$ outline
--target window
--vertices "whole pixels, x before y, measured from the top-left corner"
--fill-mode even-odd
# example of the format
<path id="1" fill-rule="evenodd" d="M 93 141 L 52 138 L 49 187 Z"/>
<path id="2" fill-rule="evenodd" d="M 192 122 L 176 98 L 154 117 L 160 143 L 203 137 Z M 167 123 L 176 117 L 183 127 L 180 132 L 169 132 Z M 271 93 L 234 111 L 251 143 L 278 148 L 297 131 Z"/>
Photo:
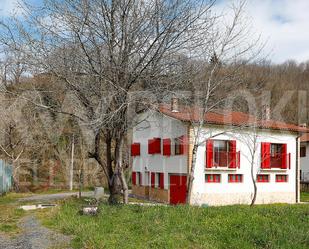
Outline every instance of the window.
<path id="1" fill-rule="evenodd" d="M 179 137 L 174 139 L 175 153 L 175 155 L 183 155 L 184 153 L 185 137 L 186 136 L 181 136 Z"/>
<path id="2" fill-rule="evenodd" d="M 261 168 L 266 169 L 277 168 L 286 169 L 290 167 L 290 153 L 287 153 L 287 144 L 271 143 L 263 142 L 261 145 Z"/>
<path id="3" fill-rule="evenodd" d="M 228 159 L 229 145 L 228 141 L 220 140 L 214 140 L 214 165 L 218 167 L 227 167 L 228 165 Z"/>
<path id="4" fill-rule="evenodd" d="M 306 157 L 306 146 L 301 146 L 300 149 L 300 157 Z"/>
<path id="5" fill-rule="evenodd" d="M 206 174 L 205 177 L 205 181 L 208 183 L 220 183 L 221 181 L 221 175 L 219 174 Z"/>
<path id="6" fill-rule="evenodd" d="M 142 173 L 140 172 L 136 172 L 136 181 L 135 179 L 136 185 L 138 185 L 142 186 Z"/>
<path id="7" fill-rule="evenodd" d="M 243 175 L 241 174 L 229 174 L 228 177 L 228 182 L 231 183 L 236 183 L 243 182 Z"/>
<path id="8" fill-rule="evenodd" d="M 261 174 L 257 175 L 257 182 L 269 182 L 269 175 L 264 174 Z"/>
<path id="9" fill-rule="evenodd" d="M 288 182 L 288 175 L 276 175 L 276 182 Z"/>

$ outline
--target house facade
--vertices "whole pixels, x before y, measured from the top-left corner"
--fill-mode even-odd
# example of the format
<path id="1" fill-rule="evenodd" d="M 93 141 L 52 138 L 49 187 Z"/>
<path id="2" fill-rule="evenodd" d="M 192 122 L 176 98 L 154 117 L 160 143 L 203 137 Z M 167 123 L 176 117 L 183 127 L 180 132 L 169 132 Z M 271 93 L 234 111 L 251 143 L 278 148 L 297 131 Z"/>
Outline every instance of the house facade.
<path id="1" fill-rule="evenodd" d="M 300 139 L 301 143 L 300 148 L 300 180 L 303 182 L 309 182 L 309 134 L 303 134 Z"/>
<path id="2" fill-rule="evenodd" d="M 257 194 L 256 203 L 296 203 L 299 199 L 299 137 L 301 132 L 307 132 L 308 129 L 269 120 L 259 122 L 254 130 L 249 126 L 239 126 L 250 121 L 251 117 L 246 114 L 237 112 L 229 113 L 210 113 L 205 116 L 205 125 L 198 135 L 192 121 L 196 118 L 193 110 L 175 111 L 168 106 L 164 106 L 157 112 L 143 114 L 140 123 L 134 128 L 131 148 L 132 164 L 132 193 L 137 196 L 156 201 L 173 204 L 185 203 L 186 199 L 188 174 L 192 166 L 192 154 L 193 142 L 197 139 L 199 144 L 196 158 L 194 178 L 190 203 L 194 205 L 215 205 L 250 204 L 254 191 L 253 179 L 257 184 Z M 251 177 L 251 166 L 253 174 Z"/>

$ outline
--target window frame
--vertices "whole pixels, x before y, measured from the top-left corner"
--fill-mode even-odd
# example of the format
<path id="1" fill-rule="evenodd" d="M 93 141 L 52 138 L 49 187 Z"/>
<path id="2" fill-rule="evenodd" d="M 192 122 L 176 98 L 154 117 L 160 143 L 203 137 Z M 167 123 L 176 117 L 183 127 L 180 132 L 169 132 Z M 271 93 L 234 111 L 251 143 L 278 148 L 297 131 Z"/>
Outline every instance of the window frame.
<path id="1" fill-rule="evenodd" d="M 221 174 L 205 174 L 205 183 L 221 183 Z"/>
<path id="2" fill-rule="evenodd" d="M 300 148 L 300 157 L 306 157 L 306 145 L 301 145 Z"/>
<path id="3" fill-rule="evenodd" d="M 276 182 L 281 183 L 287 183 L 289 180 L 289 178 L 287 174 L 276 174 L 275 179 Z M 281 179 L 279 179 L 280 176 Z"/>
<path id="4" fill-rule="evenodd" d="M 256 182 L 261 183 L 269 183 L 270 181 L 270 175 L 268 174 L 257 174 L 256 178 Z M 262 179 L 259 178 L 261 177 Z"/>
<path id="5" fill-rule="evenodd" d="M 243 183 L 243 174 L 228 174 L 228 183 Z M 235 177 L 235 179 L 232 178 Z"/>

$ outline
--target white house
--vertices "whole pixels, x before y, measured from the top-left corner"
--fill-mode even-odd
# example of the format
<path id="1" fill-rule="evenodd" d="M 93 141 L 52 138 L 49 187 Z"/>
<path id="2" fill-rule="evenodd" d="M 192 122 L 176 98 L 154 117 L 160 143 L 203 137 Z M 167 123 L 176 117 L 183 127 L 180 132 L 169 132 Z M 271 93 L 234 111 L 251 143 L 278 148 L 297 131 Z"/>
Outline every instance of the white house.
<path id="1" fill-rule="evenodd" d="M 309 134 L 305 134 L 301 136 L 300 141 L 301 142 L 300 149 L 300 180 L 305 182 L 309 182 Z"/>
<path id="2" fill-rule="evenodd" d="M 257 185 L 257 196 L 256 203 L 295 203 L 299 201 L 299 157 L 300 133 L 309 132 L 307 128 L 270 120 L 261 120 L 256 123 L 256 133 L 250 126 L 253 117 L 245 113 L 224 111 L 209 113 L 204 117 L 206 123 L 199 138 L 200 145 L 198 149 L 192 192 L 191 204 L 198 205 L 214 205 L 249 204 L 253 195 L 253 182 L 251 176 L 251 161 L 250 150 L 252 145 L 256 144 L 257 148 L 253 162 L 253 175 Z M 192 142 L 194 138 L 192 123 L 196 118 L 196 110 L 187 108 L 182 110 L 171 110 L 170 105 L 163 105 L 155 112 L 141 114 L 141 122 L 134 128 L 133 133 L 131 150 L 132 160 L 132 194 L 160 202 L 175 204 L 186 202 L 187 176 L 191 168 L 192 150 Z M 247 143 L 254 137 L 257 143 Z"/>

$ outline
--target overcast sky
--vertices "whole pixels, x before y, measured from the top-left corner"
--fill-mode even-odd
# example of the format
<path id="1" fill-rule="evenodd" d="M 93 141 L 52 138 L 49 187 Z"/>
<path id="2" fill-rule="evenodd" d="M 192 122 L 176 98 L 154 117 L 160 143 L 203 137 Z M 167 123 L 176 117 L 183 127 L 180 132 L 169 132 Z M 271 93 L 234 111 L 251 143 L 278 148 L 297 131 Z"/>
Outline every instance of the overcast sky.
<path id="1" fill-rule="evenodd" d="M 255 28 L 257 33 L 261 33 L 264 40 L 267 40 L 267 51 L 271 53 L 270 59 L 275 63 L 280 63 L 290 59 L 300 62 L 309 60 L 309 0 L 249 0 L 246 9 L 247 15 L 251 18 L 253 27 Z M 7 16 L 14 10 L 17 0 L 0 0 L 0 17 Z M 226 0 L 219 0 L 218 3 L 220 9 L 227 7 L 230 1 Z M 39 3 L 44 0 L 30 0 L 34 3 Z"/>

